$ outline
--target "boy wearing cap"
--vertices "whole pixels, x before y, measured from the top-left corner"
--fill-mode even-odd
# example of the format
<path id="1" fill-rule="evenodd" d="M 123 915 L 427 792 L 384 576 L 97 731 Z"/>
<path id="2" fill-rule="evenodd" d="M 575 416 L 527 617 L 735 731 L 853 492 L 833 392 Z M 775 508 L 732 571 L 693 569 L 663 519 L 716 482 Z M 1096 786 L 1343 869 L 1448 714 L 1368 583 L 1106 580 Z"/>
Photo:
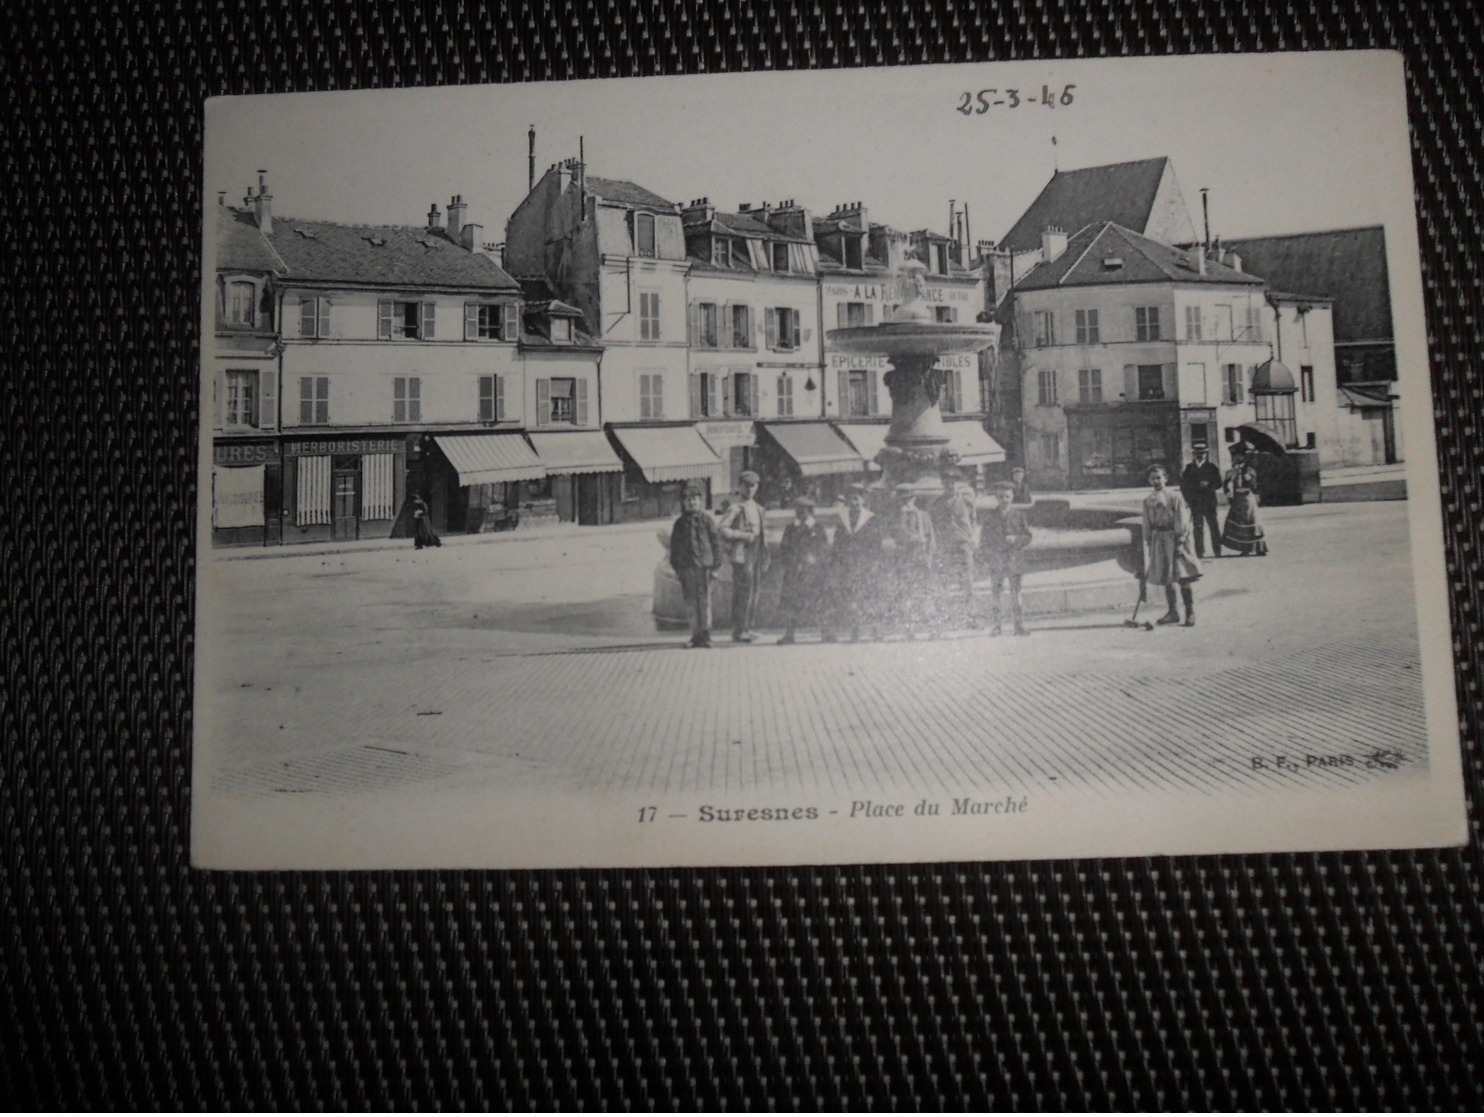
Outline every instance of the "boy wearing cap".
<path id="1" fill-rule="evenodd" d="M 830 545 L 824 527 L 813 517 L 814 501 L 807 496 L 801 496 L 794 500 L 795 518 L 785 527 L 778 554 L 783 566 L 783 576 L 780 594 L 780 611 L 785 619 L 786 631 L 779 644 L 794 644 L 796 639 L 796 629 L 801 619 L 818 617 L 821 592 L 820 575 Z"/>
<path id="2" fill-rule="evenodd" d="M 990 572 L 992 599 L 992 636 L 1000 635 L 1002 630 L 1001 595 L 1008 580 L 1013 631 L 1018 636 L 1029 635 L 1024 627 L 1021 592 L 1024 569 L 1024 552 L 1033 537 L 1023 510 L 1014 506 L 1016 488 L 1013 481 L 1003 479 L 992 487 L 997 506 L 981 519 L 982 546 Z"/>
<path id="3" fill-rule="evenodd" d="M 917 626 L 925 622 L 933 639 L 939 635 L 936 611 L 931 608 L 931 588 L 936 539 L 931 517 L 920 505 L 917 487 L 910 482 L 897 485 L 896 492 L 901 501 L 896 537 L 897 545 L 894 567 L 896 578 L 892 589 L 907 638 L 914 639 Z"/>
<path id="4" fill-rule="evenodd" d="M 728 544 L 732 573 L 731 621 L 733 642 L 750 642 L 756 638 L 752 630 L 761 578 L 768 568 L 768 555 L 764 530 L 763 509 L 754 498 L 760 479 L 756 472 L 748 470 L 740 474 L 736 501 L 725 513 L 719 526 L 722 540 Z"/>
<path id="5" fill-rule="evenodd" d="M 877 576 L 881 559 L 882 541 L 880 527 L 874 514 L 865 507 L 865 487 L 857 484 L 849 490 L 839 528 L 835 532 L 831 555 L 831 568 L 834 591 L 835 612 L 850 628 L 852 642 L 859 641 L 862 622 L 871 622 L 873 637 L 879 634 L 875 618 L 873 595 L 879 589 Z M 833 639 L 832 633 L 825 632 L 826 642 Z"/>
<path id="6" fill-rule="evenodd" d="M 695 484 L 686 487 L 683 498 L 683 510 L 672 527 L 669 546 L 669 561 L 680 582 L 691 621 L 692 637 L 689 647 L 697 648 L 712 648 L 710 635 L 711 619 L 710 586 L 723 556 L 723 542 L 714 521 L 704 509 L 705 489 Z"/>

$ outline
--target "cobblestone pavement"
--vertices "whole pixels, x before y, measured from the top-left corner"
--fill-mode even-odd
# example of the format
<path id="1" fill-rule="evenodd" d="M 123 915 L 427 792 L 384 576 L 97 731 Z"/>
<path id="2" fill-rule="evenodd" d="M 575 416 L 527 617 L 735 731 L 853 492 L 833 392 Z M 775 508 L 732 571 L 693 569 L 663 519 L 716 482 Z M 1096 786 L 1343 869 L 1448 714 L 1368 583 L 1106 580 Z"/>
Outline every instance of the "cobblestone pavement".
<path id="1" fill-rule="evenodd" d="M 770 791 L 857 799 L 907 785 L 926 795 L 990 787 L 1043 795 L 1067 788 L 1102 795 L 1177 789 L 1198 795 L 1228 789 L 1336 785 L 1422 772 L 1427 758 L 1404 501 L 1266 510 L 1271 556 L 1210 561 L 1197 588 L 1197 628 L 1129 629 L 1121 612 L 1045 621 L 1026 639 L 964 632 L 938 642 L 907 642 L 731 646 L 723 637 L 711 653 L 683 649 L 683 635 L 657 632 L 649 613 L 650 580 L 661 551 L 651 530 L 418 552 L 407 549 L 208 564 L 205 593 L 219 612 L 217 637 L 203 637 L 208 663 L 205 769 L 212 790 L 236 798 L 357 794 L 411 789 L 611 792 L 650 797 Z"/>

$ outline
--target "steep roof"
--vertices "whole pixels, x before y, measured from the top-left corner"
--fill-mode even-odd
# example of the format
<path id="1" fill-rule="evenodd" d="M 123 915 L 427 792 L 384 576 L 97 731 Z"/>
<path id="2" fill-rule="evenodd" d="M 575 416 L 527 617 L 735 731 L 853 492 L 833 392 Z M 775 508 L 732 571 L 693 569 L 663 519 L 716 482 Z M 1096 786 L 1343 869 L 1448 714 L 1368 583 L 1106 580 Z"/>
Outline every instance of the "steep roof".
<path id="1" fill-rule="evenodd" d="M 805 238 L 795 236 L 777 229 L 751 214 L 725 213 L 717 211 L 714 216 L 712 227 L 713 231 L 731 233 L 755 238 L 796 243 L 812 243 Z"/>
<path id="2" fill-rule="evenodd" d="M 1333 298 L 1333 326 L 1335 342 L 1391 339 L 1393 331 L 1384 229 L 1380 226 L 1365 227 L 1223 242 L 1223 246 L 1241 255 L 1244 268 L 1260 274 L 1285 290 L 1308 292 Z"/>
<path id="3" fill-rule="evenodd" d="M 1200 273 L 1187 252 L 1170 247 L 1111 222 L 1105 222 L 1082 229 L 1069 239 L 1066 251 L 1048 264 L 1039 264 L 1015 283 L 1017 290 L 1045 290 L 1059 287 L 1108 286 L 1134 283 L 1167 282 L 1263 286 L 1264 280 L 1245 271 L 1240 272 L 1209 260 L 1204 274 Z"/>
<path id="4" fill-rule="evenodd" d="M 1040 247 L 1042 231 L 1053 225 L 1070 232 L 1097 222 L 1112 222 L 1141 233 L 1147 230 L 1154 205 L 1169 162 L 1168 156 L 1130 162 L 1055 172 L 1042 191 L 1002 240 L 999 247 L 1012 251 L 1027 251 Z"/>
<path id="5" fill-rule="evenodd" d="M 585 187 L 588 192 L 606 201 L 620 204 L 650 208 L 665 211 L 672 211 L 676 208 L 675 204 L 637 184 L 627 180 L 612 179 L 588 175 L 585 179 Z"/>
<path id="6" fill-rule="evenodd" d="M 274 231 L 267 239 L 287 266 L 287 278 L 340 284 L 406 287 L 434 287 L 519 292 L 519 284 L 488 257 L 455 243 L 444 230 L 429 230 L 423 227 L 350 225 L 286 218 L 274 218 Z"/>
<path id="7" fill-rule="evenodd" d="M 258 272 L 276 273 L 283 271 L 283 265 L 259 230 L 255 218 L 250 214 L 223 205 L 216 207 L 216 268 L 225 271 Z"/>

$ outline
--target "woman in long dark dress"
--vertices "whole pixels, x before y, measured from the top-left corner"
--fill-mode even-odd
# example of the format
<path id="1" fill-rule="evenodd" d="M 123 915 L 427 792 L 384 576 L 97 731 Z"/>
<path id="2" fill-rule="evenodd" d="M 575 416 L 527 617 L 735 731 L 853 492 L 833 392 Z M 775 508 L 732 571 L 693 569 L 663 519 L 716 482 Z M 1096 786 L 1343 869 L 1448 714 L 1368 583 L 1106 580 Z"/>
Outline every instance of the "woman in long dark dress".
<path id="1" fill-rule="evenodd" d="M 422 549 L 426 546 L 441 547 L 441 539 L 432 528 L 428 506 L 420 495 L 413 495 L 413 512 L 415 528 L 414 537 L 415 549 Z"/>
<path id="2" fill-rule="evenodd" d="M 1226 476 L 1223 487 L 1231 498 L 1220 544 L 1240 555 L 1267 555 L 1267 547 L 1264 532 L 1258 517 L 1259 498 L 1257 488 L 1257 474 L 1245 447 L 1235 447 L 1233 451 L 1233 467 Z"/>

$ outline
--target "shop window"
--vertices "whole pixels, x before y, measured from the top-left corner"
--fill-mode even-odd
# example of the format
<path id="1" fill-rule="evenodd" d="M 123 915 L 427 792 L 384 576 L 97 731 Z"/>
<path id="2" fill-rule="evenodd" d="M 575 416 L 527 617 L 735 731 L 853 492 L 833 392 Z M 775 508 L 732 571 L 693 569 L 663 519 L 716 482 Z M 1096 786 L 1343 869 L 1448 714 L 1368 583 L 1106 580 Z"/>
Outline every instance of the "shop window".
<path id="1" fill-rule="evenodd" d="M 838 325 L 843 328 L 872 326 L 874 309 L 871 304 L 860 302 L 846 302 L 837 304 Z"/>
<path id="2" fill-rule="evenodd" d="M 656 256 L 655 237 L 655 219 L 652 214 L 644 213 L 636 213 L 634 220 L 635 247 L 637 256 L 652 257 Z"/>
<path id="3" fill-rule="evenodd" d="M 1161 336 L 1159 307 L 1136 307 L 1135 311 L 1136 319 L 1136 341 L 1159 341 Z"/>
<path id="4" fill-rule="evenodd" d="M 300 415 L 299 420 L 301 425 L 321 425 L 329 423 L 329 378 L 325 376 L 304 376 L 299 378 L 300 392 Z"/>
<path id="5" fill-rule="evenodd" d="M 225 375 L 225 397 L 223 401 L 223 426 L 228 427 L 257 427 L 259 423 L 259 372 L 255 370 L 228 370 Z"/>
<path id="6" fill-rule="evenodd" d="M 301 338 L 312 339 L 321 339 L 330 337 L 330 302 L 327 298 L 306 296 L 300 299 L 300 321 L 299 332 Z"/>
<path id="7" fill-rule="evenodd" d="M 1097 405 L 1103 403 L 1102 373 L 1100 369 L 1079 369 L 1078 373 L 1079 389 L 1079 403 L 1086 405 Z"/>
<path id="8" fill-rule="evenodd" d="M 793 417 L 795 413 L 794 406 L 793 378 L 785 373 L 778 377 L 776 389 L 777 397 L 777 415 L 782 418 Z"/>
<path id="9" fill-rule="evenodd" d="M 515 303 L 471 303 L 465 303 L 465 340 L 500 340 L 512 342 L 519 340 L 519 306 Z"/>
<path id="10" fill-rule="evenodd" d="M 431 302 L 383 300 L 378 302 L 378 338 L 385 340 L 431 340 L 434 336 L 435 305 Z"/>
<path id="11" fill-rule="evenodd" d="M 663 375 L 658 373 L 642 373 L 639 378 L 640 388 L 640 419 L 664 419 Z"/>
<path id="12" fill-rule="evenodd" d="M 1076 343 L 1080 345 L 1100 344 L 1100 334 L 1099 313 L 1098 309 L 1077 309 L 1075 313 L 1075 333 Z"/>
<path id="13" fill-rule="evenodd" d="M 956 323 L 958 320 L 956 307 L 939 305 L 934 308 L 936 322 L 949 324 Z"/>
<path id="14" fill-rule="evenodd" d="M 393 422 L 421 422 L 421 377 L 394 377 Z"/>
<path id="15" fill-rule="evenodd" d="M 497 375 L 478 376 L 478 389 L 479 393 L 478 408 L 479 422 L 492 423 L 502 421 L 507 417 L 504 392 L 505 378 Z"/>
<path id="16" fill-rule="evenodd" d="M 1138 386 L 1138 399 L 1142 401 L 1158 401 L 1166 399 L 1163 378 L 1163 366 L 1157 365 L 1139 365 L 1137 370 Z"/>
<path id="17" fill-rule="evenodd" d="M 1039 406 L 1056 406 L 1058 402 L 1057 370 L 1045 369 L 1038 372 L 1038 394 L 1037 401 Z"/>
<path id="18" fill-rule="evenodd" d="M 655 291 L 641 291 L 639 295 L 640 339 L 646 341 L 661 340 L 660 318 L 660 294 Z"/>
<path id="19" fill-rule="evenodd" d="M 767 308 L 766 315 L 767 341 L 768 347 L 776 351 L 792 351 L 801 348 L 801 324 L 799 312 L 793 308 Z"/>

